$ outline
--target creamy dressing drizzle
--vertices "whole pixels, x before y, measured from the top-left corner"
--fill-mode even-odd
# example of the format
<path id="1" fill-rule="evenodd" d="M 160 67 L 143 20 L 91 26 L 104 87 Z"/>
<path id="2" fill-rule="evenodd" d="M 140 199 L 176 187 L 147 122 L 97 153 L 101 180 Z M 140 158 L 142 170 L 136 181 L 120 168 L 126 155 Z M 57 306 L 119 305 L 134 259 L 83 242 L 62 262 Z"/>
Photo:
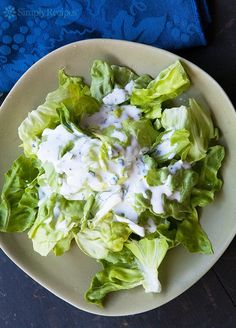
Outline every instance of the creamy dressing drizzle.
<path id="1" fill-rule="evenodd" d="M 123 171 L 123 166 L 121 162 L 112 160 L 108 161 L 109 171 L 104 172 L 104 171 L 99 160 L 102 143 L 100 140 L 83 135 L 81 137 L 69 132 L 61 125 L 59 125 L 54 130 L 48 129 L 45 130 L 43 136 L 43 140 L 39 147 L 37 155 L 43 164 L 48 162 L 52 164 L 57 172 L 61 175 L 62 181 L 60 190 L 60 194 L 70 200 L 83 200 L 93 191 L 105 191 L 112 187 L 122 175 Z M 71 140 L 73 143 L 73 148 L 62 156 L 61 151 Z M 39 191 L 43 193 L 43 189 Z M 43 198 L 43 194 L 39 198 Z"/>
<path id="2" fill-rule="evenodd" d="M 59 216 L 60 214 L 60 205 L 57 201 L 53 210 L 53 215 L 56 220 Z"/>
<path id="3" fill-rule="evenodd" d="M 45 186 L 39 186 L 38 191 L 39 200 L 38 202 L 38 206 L 41 206 L 44 202 L 45 201 L 51 196 L 52 192 L 51 188 L 49 188 L 51 187 L 47 185 Z"/>
<path id="4" fill-rule="evenodd" d="M 168 159 L 170 159 L 174 158 L 175 154 L 175 150 L 177 146 L 178 145 L 171 145 L 170 139 L 174 132 L 175 131 L 170 131 L 162 136 L 162 142 L 156 147 L 156 151 L 159 156 L 163 156 L 170 153 L 170 154 L 168 157 Z"/>
<path id="5" fill-rule="evenodd" d="M 128 98 L 128 91 L 125 90 L 120 88 L 115 87 L 112 92 L 107 95 L 103 98 L 103 103 L 107 105 L 117 105 L 125 102 Z"/>
<path id="6" fill-rule="evenodd" d="M 173 164 L 168 166 L 168 169 L 171 174 L 174 174 L 179 170 L 183 168 L 184 169 L 189 169 L 191 168 L 191 164 L 187 162 L 185 162 L 181 160 L 178 161 Z"/>
<path id="7" fill-rule="evenodd" d="M 142 237 L 146 236 L 145 235 L 145 231 L 144 227 L 142 227 L 139 225 L 138 225 L 129 219 L 126 218 L 121 216 L 116 215 L 114 220 L 118 222 L 122 222 L 127 223 L 131 230 L 134 232 L 138 235 Z"/>
<path id="8" fill-rule="evenodd" d="M 117 129 L 121 129 L 122 127 L 122 123 L 123 121 L 128 119 L 139 120 L 141 114 L 140 109 L 135 106 L 131 105 L 123 105 L 119 107 L 115 105 L 107 106 L 109 105 L 102 105 L 99 111 L 89 116 L 90 115 L 84 115 L 84 116 L 80 122 L 81 126 L 85 128 L 93 128 L 97 130 L 102 130 L 108 127 L 112 126 L 116 128 Z M 114 111 L 116 110 L 119 109 L 121 114 L 117 115 L 116 115 Z"/>
<path id="9" fill-rule="evenodd" d="M 134 87 L 134 81 L 132 80 L 128 83 L 127 83 L 124 89 L 127 91 L 129 95 L 131 95 Z"/>
<path id="10" fill-rule="evenodd" d="M 124 133 L 120 131 L 116 130 L 112 132 L 111 137 L 112 137 L 116 138 L 122 142 L 126 142 L 127 141 L 127 137 L 125 133 Z"/>
<path id="11" fill-rule="evenodd" d="M 152 218 L 148 218 L 147 225 L 145 225 L 145 231 L 147 231 L 149 233 L 154 233 L 156 230 L 157 226 L 153 220 Z"/>

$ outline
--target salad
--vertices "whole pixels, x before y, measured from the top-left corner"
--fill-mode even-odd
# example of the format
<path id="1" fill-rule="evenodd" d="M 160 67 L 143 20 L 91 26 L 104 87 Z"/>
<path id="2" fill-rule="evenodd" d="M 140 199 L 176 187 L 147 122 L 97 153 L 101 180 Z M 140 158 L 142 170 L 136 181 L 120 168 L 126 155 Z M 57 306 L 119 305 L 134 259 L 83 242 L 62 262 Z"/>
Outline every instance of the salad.
<path id="1" fill-rule="evenodd" d="M 158 270 L 167 252 L 172 248 L 182 245 L 190 252 L 209 254 L 213 252 L 211 243 L 199 222 L 198 208 L 205 206 L 213 201 L 215 193 L 221 189 L 222 182 L 218 175 L 224 155 L 224 147 L 217 143 L 219 132 L 214 126 L 209 112 L 193 99 L 178 107 L 174 106 L 174 100 L 182 93 L 190 87 L 190 80 L 181 62 L 177 61 L 159 73 L 155 79 L 146 74 L 140 76 L 128 68 L 110 64 L 96 59 L 91 66 L 91 86 L 87 85 L 82 78 L 67 75 L 62 68 L 58 73 L 59 84 L 58 89 L 48 94 L 44 103 L 28 114 L 27 118 L 22 122 L 18 130 L 24 152 L 13 164 L 6 174 L 0 202 L 0 232 L 22 232 L 28 230 L 28 236 L 32 241 L 34 250 L 43 256 L 47 256 L 51 252 L 58 256 L 70 250 L 73 239 L 83 252 L 101 263 L 103 269 L 96 273 L 85 295 L 87 301 L 101 306 L 106 295 L 111 292 L 142 286 L 146 292 L 161 293 L 161 284 L 158 278 Z"/>

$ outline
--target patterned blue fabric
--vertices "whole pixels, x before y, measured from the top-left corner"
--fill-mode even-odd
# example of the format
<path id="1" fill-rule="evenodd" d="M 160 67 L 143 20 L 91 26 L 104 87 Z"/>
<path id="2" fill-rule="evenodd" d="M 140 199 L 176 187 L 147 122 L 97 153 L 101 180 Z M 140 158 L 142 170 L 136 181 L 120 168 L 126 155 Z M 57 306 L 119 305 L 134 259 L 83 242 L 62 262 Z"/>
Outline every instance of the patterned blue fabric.
<path id="1" fill-rule="evenodd" d="M 209 15 L 205 0 L 109 0 L 12 0 L 0 0 L 0 91 L 7 92 L 26 70 L 36 61 L 54 49 L 74 41 L 90 38 L 109 38 L 131 40 L 156 46 L 167 49 L 175 49 L 202 45 L 206 45 L 206 39 L 204 33 L 204 24 L 209 22 Z"/>

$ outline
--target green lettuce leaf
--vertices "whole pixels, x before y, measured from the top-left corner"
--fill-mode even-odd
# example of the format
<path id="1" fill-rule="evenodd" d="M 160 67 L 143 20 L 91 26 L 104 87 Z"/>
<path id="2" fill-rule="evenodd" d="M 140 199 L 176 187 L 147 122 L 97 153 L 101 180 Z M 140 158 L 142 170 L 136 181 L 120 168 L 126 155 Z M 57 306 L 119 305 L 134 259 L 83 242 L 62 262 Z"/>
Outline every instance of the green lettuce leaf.
<path id="1" fill-rule="evenodd" d="M 199 179 L 197 184 L 194 188 L 192 192 L 192 196 L 191 201 L 193 206 L 199 206 L 203 207 L 212 202 L 214 199 L 215 192 L 219 191 L 222 186 L 222 180 L 218 176 L 218 172 L 220 168 L 225 155 L 225 151 L 223 146 L 218 145 L 210 148 L 209 149 L 205 158 L 200 161 L 196 163 L 195 169 L 199 174 Z"/>
<path id="2" fill-rule="evenodd" d="M 176 193 L 178 193 L 178 200 L 173 200 L 169 198 L 165 195 L 163 195 L 163 204 L 164 212 L 161 216 L 166 218 L 171 217 L 177 220 L 184 220 L 188 213 L 192 213 L 191 200 L 191 193 L 193 189 L 197 182 L 198 176 L 193 170 L 180 170 L 172 179 L 171 186 L 172 190 Z"/>
<path id="3" fill-rule="evenodd" d="M 155 118 L 159 118 L 161 115 L 161 106 L 163 102 L 169 99 L 173 99 L 179 95 L 184 91 L 190 87 L 190 81 L 183 67 L 179 61 L 177 62 L 160 72 L 156 79 L 151 81 L 146 88 L 140 89 L 133 89 L 131 96 L 131 104 L 141 107 L 146 116 L 146 117 L 154 119 Z"/>
<path id="4" fill-rule="evenodd" d="M 136 262 L 141 273 L 143 277 L 142 284 L 146 292 L 161 292 L 161 285 L 158 279 L 158 269 L 163 259 L 164 258 L 169 247 L 168 243 L 165 238 L 160 238 L 150 239 L 144 238 L 139 241 L 131 240 L 124 245 L 134 254 Z"/>
<path id="5" fill-rule="evenodd" d="M 68 234 L 68 235 L 57 242 L 53 249 L 53 253 L 57 256 L 61 256 L 62 255 L 66 252 L 70 250 L 72 240 L 74 239 L 74 233 L 77 233 L 73 231 L 77 229 L 72 229 Z"/>
<path id="6" fill-rule="evenodd" d="M 39 207 L 37 217 L 28 234 L 29 238 L 32 239 L 33 245 L 34 250 L 40 254 L 40 255 L 45 256 L 51 251 L 55 248 L 55 253 L 59 255 L 65 251 L 69 249 L 70 242 L 72 238 L 70 234 L 72 229 L 78 227 L 83 213 L 84 201 L 70 201 L 65 199 L 61 196 L 53 194 L 46 199 Z"/>
<path id="7" fill-rule="evenodd" d="M 172 193 L 171 197 L 167 197 L 164 193 L 161 196 L 163 211 L 162 213 L 155 213 L 151 202 L 152 191 L 148 189 L 146 193 L 147 195 L 146 199 L 142 194 L 137 194 L 135 198 L 135 205 L 136 209 L 140 214 L 148 210 L 154 215 L 156 215 L 160 218 L 168 219 L 169 217 L 173 218 L 177 220 L 184 220 L 187 213 L 192 213 L 191 196 L 194 189 L 198 182 L 199 175 L 191 168 L 187 169 L 182 168 L 176 171 L 175 174 L 171 174 L 168 167 L 158 168 L 156 162 L 151 158 L 147 155 L 145 155 L 144 160 L 145 163 L 148 168 L 146 179 L 147 184 L 151 187 L 161 186 L 167 184 L 168 188 Z M 172 160 L 172 166 L 174 163 Z"/>
<path id="8" fill-rule="evenodd" d="M 146 119 L 141 119 L 137 121 L 127 120 L 123 121 L 123 126 L 124 130 L 135 136 L 139 144 L 143 149 L 143 147 L 147 147 L 149 148 L 153 145 L 156 140 L 159 133 L 154 129 L 150 120 Z"/>
<path id="9" fill-rule="evenodd" d="M 146 238 L 139 241 L 132 240 L 124 244 L 126 245 L 121 252 L 113 253 L 108 253 L 107 259 L 101 260 L 100 261 L 103 266 L 103 270 L 97 273 L 93 279 L 89 289 L 88 290 L 85 295 L 85 299 L 89 302 L 102 306 L 102 303 L 106 295 L 111 292 L 127 289 L 130 289 L 140 285 L 144 287 L 146 292 L 160 292 L 161 288 L 158 278 L 158 269 L 169 247 L 168 244 L 164 238 L 157 238 L 150 240 Z"/>
<path id="10" fill-rule="evenodd" d="M 88 87 L 80 77 L 72 77 L 65 74 L 63 70 L 60 70 L 58 75 L 59 79 L 59 85 L 58 89 L 52 92 L 47 95 L 45 103 L 41 105 L 35 110 L 29 113 L 27 118 L 22 122 L 18 130 L 19 136 L 23 143 L 24 152 L 28 156 L 34 155 L 34 153 L 42 133 L 45 128 L 55 128 L 55 126 L 59 124 L 60 120 L 57 109 L 63 104 L 72 112 L 75 117 L 82 114 L 82 113 L 90 108 L 90 112 L 98 110 L 98 103 L 89 96 L 90 92 Z"/>
<path id="11" fill-rule="evenodd" d="M 156 186 L 164 183 L 166 180 L 169 174 L 169 172 L 168 167 L 166 167 L 158 168 L 158 163 L 155 159 L 150 156 L 146 154 L 146 155 L 143 156 L 143 160 L 147 168 L 148 168 L 146 176 L 146 180 L 149 186 Z"/>
<path id="12" fill-rule="evenodd" d="M 157 139 L 150 152 L 150 155 L 155 158 L 158 162 L 164 162 L 172 159 L 178 157 L 176 158 L 181 158 L 182 160 L 186 160 L 190 147 L 190 142 L 189 138 L 190 134 L 186 129 L 182 129 L 180 130 L 170 130 L 159 134 L 158 138 Z"/>
<path id="13" fill-rule="evenodd" d="M 189 107 L 182 106 L 175 108 L 169 108 L 164 110 L 161 120 L 162 126 L 167 130 L 180 130 L 184 129 L 189 132 L 189 136 L 190 146 L 187 153 L 187 159 L 192 162 L 197 161 L 205 157 L 209 145 L 209 141 L 217 136 L 216 130 L 215 129 L 209 112 L 202 108 L 194 99 L 189 99 Z"/>
<path id="14" fill-rule="evenodd" d="M 131 80 L 135 81 L 138 77 L 138 75 L 128 68 L 126 67 L 115 65 L 111 65 L 112 73 L 113 71 L 114 80 L 114 84 L 119 86 L 120 88 L 124 88 Z"/>
<path id="15" fill-rule="evenodd" d="M 38 164 L 34 159 L 27 158 L 22 154 L 18 159 L 14 161 L 12 166 L 5 175 L 3 188 L 1 196 L 0 209 L 0 231 L 7 232 L 21 232 L 31 227 L 34 222 L 36 216 L 38 203 L 37 183 L 36 179 L 39 173 Z"/>
<path id="16" fill-rule="evenodd" d="M 97 305 L 101 307 L 103 306 L 103 302 L 105 297 L 108 293 L 121 290 L 125 290 L 133 288 L 141 284 L 143 277 L 135 261 L 132 253 L 128 249 L 124 247 L 121 252 L 111 253 L 108 254 L 107 259 L 102 260 L 98 261 L 103 265 L 103 270 L 97 273 L 94 277 L 89 288 L 85 294 L 85 299 L 86 301 Z"/>
<path id="17" fill-rule="evenodd" d="M 145 74 L 141 76 L 139 76 L 136 80 L 135 78 L 134 85 L 134 89 L 145 89 L 153 79 L 149 76 L 149 75 Z"/>
<path id="18" fill-rule="evenodd" d="M 148 210 L 145 211 L 140 214 L 139 219 L 139 225 L 143 226 L 145 229 L 145 236 L 149 239 L 160 238 L 164 237 L 168 243 L 169 247 L 173 247 L 177 246 L 176 239 L 175 241 L 176 231 L 176 225 L 171 222 L 170 218 L 162 218 L 162 217 L 155 214 L 154 214 Z"/>
<path id="19" fill-rule="evenodd" d="M 213 252 L 210 240 L 209 240 L 207 235 L 203 230 L 200 224 L 198 219 L 198 215 L 196 209 L 194 209 L 191 214 L 187 215 L 183 221 L 177 224 L 176 241 L 182 244 L 189 252 L 194 253 L 198 253 L 209 254 L 213 253 Z"/>
<path id="20" fill-rule="evenodd" d="M 130 235 L 131 231 L 126 223 L 118 222 L 113 221 L 113 216 L 110 212 L 101 219 L 99 221 L 97 225 L 91 225 L 82 229 L 75 237 L 77 243 L 80 249 L 86 254 L 94 258 L 99 259 L 106 258 L 109 251 L 118 252 L 122 250 L 124 244 Z"/>
<path id="21" fill-rule="evenodd" d="M 113 71 L 110 65 L 104 61 L 100 60 L 95 60 L 92 66 L 90 71 L 91 79 L 91 84 L 90 89 L 92 97 L 96 98 L 100 102 L 104 96 L 105 96 L 113 90 L 114 86 L 114 76 Z"/>

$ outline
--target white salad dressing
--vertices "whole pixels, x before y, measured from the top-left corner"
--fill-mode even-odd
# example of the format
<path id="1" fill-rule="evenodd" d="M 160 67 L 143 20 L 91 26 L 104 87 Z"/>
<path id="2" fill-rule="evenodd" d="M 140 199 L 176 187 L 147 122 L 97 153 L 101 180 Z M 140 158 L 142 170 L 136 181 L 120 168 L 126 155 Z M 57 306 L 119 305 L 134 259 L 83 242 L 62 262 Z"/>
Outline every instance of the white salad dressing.
<path id="1" fill-rule="evenodd" d="M 137 142 L 136 138 L 132 138 L 131 144 L 126 148 L 125 159 L 125 165 L 129 170 L 129 175 L 123 185 L 124 193 L 123 197 L 122 202 L 115 206 L 113 210 L 116 214 L 123 215 L 128 218 L 135 222 L 137 221 L 138 215 L 136 211 L 134 210 L 133 206 L 135 202 L 135 194 L 143 194 L 144 197 L 146 197 L 146 184 L 144 176 L 146 171 L 145 164 L 141 161 L 140 156 L 141 149 Z"/>
<path id="2" fill-rule="evenodd" d="M 131 95 L 134 87 L 134 82 L 132 79 L 131 81 L 127 83 L 124 89 L 128 92 L 129 95 Z"/>
<path id="3" fill-rule="evenodd" d="M 177 192 L 173 192 L 171 186 L 171 182 L 172 176 L 170 175 L 169 174 L 164 184 L 156 186 L 149 187 L 149 191 L 150 189 L 152 193 L 151 202 L 152 206 L 155 213 L 160 214 L 164 212 L 163 204 L 162 199 L 162 195 L 166 195 L 168 199 L 180 201 L 180 194 L 177 190 Z"/>
<path id="4" fill-rule="evenodd" d="M 174 174 L 179 170 L 183 168 L 184 169 L 189 169 L 191 168 L 191 164 L 187 162 L 185 162 L 181 160 L 178 161 L 173 164 L 168 166 L 168 169 L 171 174 Z"/>
<path id="5" fill-rule="evenodd" d="M 145 226 L 145 230 L 149 233 L 154 233 L 156 230 L 157 226 L 153 220 L 152 218 L 148 218 L 147 225 Z"/>
<path id="6" fill-rule="evenodd" d="M 98 112 L 96 112 L 93 114 L 89 116 L 90 115 L 84 115 L 80 123 L 82 127 L 87 128 L 89 127 L 101 130 L 111 126 L 115 127 L 117 129 L 121 129 L 122 127 L 122 123 L 124 120 L 131 119 L 136 121 L 139 120 L 141 113 L 140 109 L 135 106 L 131 105 L 123 105 L 119 107 L 115 106 L 111 106 L 103 105 Z M 119 110 L 120 111 L 119 115 L 115 115 L 115 110 Z"/>
<path id="7" fill-rule="evenodd" d="M 93 191 L 105 191 L 113 186 L 121 176 L 123 172 L 123 165 L 118 161 L 108 160 L 109 171 L 104 171 L 99 160 L 102 143 L 99 139 L 93 139 L 85 135 L 79 136 L 69 132 L 61 125 L 58 125 L 54 130 L 46 129 L 43 140 L 39 147 L 37 155 L 43 164 L 47 162 L 52 164 L 54 167 L 56 172 L 61 175 L 61 187 L 59 192 L 67 199 L 72 200 L 82 200 L 88 196 Z M 73 142 L 72 149 L 67 152 L 63 155 L 61 152 L 65 146 L 67 146 L 69 142 Z"/>
<path id="8" fill-rule="evenodd" d="M 54 130 L 46 128 L 43 132 L 42 134 L 42 138 L 43 142 L 39 145 L 39 148 L 37 152 L 37 156 L 41 161 L 42 163 L 49 162 L 53 164 L 54 164 L 58 161 L 59 157 L 60 150 L 61 150 L 71 141 L 75 140 L 76 137 L 65 129 L 62 125 L 58 125 Z"/>
<path id="9" fill-rule="evenodd" d="M 127 223 L 131 230 L 137 234 L 138 235 L 142 237 L 146 236 L 145 235 L 145 231 L 144 227 L 142 227 L 139 225 L 138 225 L 131 220 L 121 216 L 116 215 L 114 220 L 118 222 L 122 222 Z"/>
<path id="10" fill-rule="evenodd" d="M 170 139 L 174 132 L 175 131 L 170 131 L 162 136 L 162 142 L 156 146 L 156 151 L 159 156 L 163 156 L 170 153 L 168 159 L 172 159 L 175 155 L 175 150 L 177 146 L 178 145 L 171 145 Z"/>
<path id="11" fill-rule="evenodd" d="M 107 105 L 116 105 L 124 103 L 128 98 L 128 92 L 126 90 L 119 88 L 115 87 L 112 92 L 107 95 L 103 98 L 103 103 Z"/>
<path id="12" fill-rule="evenodd" d="M 47 185 L 45 186 L 39 186 L 38 190 L 38 194 L 39 198 L 38 206 L 41 206 L 44 201 L 45 201 L 51 196 L 52 192 L 51 188 L 49 188 L 51 187 Z"/>
<path id="13" fill-rule="evenodd" d="M 53 215 L 56 220 L 59 216 L 60 214 L 60 205 L 57 201 L 56 203 L 53 210 Z"/>
<path id="14" fill-rule="evenodd" d="M 112 132 L 111 137 L 112 137 L 116 138 L 122 142 L 126 142 L 127 141 L 127 137 L 125 133 L 124 133 L 120 131 L 116 130 Z"/>

